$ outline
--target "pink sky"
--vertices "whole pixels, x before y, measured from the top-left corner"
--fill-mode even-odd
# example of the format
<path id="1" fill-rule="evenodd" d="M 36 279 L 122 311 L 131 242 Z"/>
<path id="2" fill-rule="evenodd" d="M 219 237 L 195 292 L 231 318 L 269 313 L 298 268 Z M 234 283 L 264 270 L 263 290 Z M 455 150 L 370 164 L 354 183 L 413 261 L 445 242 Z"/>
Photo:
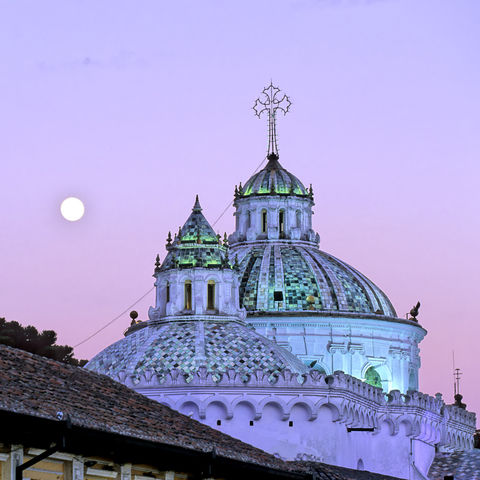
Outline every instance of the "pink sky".
<path id="1" fill-rule="evenodd" d="M 430 332 L 422 344 L 421 391 L 432 394 L 440 391 L 452 402 L 452 350 L 463 373 L 461 390 L 470 409 L 480 411 L 478 288 L 480 229 L 478 184 L 480 141 L 480 3 L 475 0 L 292 0 L 225 2 L 215 0 L 174 2 L 99 0 L 18 0 L 0 5 L 0 98 L 0 317 L 58 331 L 60 343 L 75 345 L 109 321 L 151 288 L 155 253 L 163 257 L 166 234 L 184 223 L 198 192 L 206 216 L 212 223 L 232 199 L 234 184 L 246 181 L 266 153 L 266 123 L 253 116 L 252 103 L 271 78 L 293 99 L 292 111 L 279 124 L 280 162 L 306 184 L 313 184 L 316 202 L 314 224 L 321 237 L 321 248 L 350 263 L 376 282 L 389 296 L 401 317 L 420 299 L 420 323 Z M 118 338 L 130 322 L 127 314 L 76 351 L 77 357 L 88 358 Z M 59 214 L 60 201 L 71 194 L 85 200 L 86 216 L 76 224 L 64 221 Z M 234 229 L 231 208 L 215 227 L 220 233 Z M 143 320 L 153 300 L 153 293 L 135 307 Z"/>

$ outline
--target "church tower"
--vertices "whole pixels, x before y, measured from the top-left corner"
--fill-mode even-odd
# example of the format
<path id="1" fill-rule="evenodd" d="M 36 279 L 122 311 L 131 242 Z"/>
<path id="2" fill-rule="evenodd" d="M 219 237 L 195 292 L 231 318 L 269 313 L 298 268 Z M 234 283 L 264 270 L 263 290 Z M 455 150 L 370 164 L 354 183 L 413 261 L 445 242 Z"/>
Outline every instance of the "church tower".
<path id="1" fill-rule="evenodd" d="M 417 390 L 420 361 L 418 345 L 426 333 L 414 318 L 404 319 L 398 317 L 392 304 L 383 291 L 363 274 L 346 263 L 319 249 L 320 236 L 312 228 L 314 199 L 312 187 L 306 188 L 302 182 L 280 164 L 276 133 L 278 114 L 288 112 L 291 105 L 290 99 L 271 83 L 255 103 L 254 110 L 257 116 L 268 115 L 268 149 L 266 166 L 243 185 L 235 186 L 234 201 L 236 225 L 230 239 L 230 258 L 236 258 L 239 264 L 239 288 L 240 306 L 246 309 L 248 322 L 264 335 L 287 348 L 304 362 L 306 366 L 331 374 L 339 370 L 386 390 L 397 389 L 405 393 L 409 390 Z"/>

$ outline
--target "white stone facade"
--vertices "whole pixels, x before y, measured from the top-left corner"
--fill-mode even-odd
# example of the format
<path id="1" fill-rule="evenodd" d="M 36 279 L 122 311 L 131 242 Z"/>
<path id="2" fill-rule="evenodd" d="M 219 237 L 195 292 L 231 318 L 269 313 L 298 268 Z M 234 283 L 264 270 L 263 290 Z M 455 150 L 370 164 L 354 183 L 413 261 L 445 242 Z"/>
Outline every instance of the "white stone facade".
<path id="1" fill-rule="evenodd" d="M 235 371 L 228 371 L 220 381 L 214 381 L 206 369 L 200 369 L 188 384 L 180 373 L 173 370 L 161 384 L 151 372 L 137 380 L 121 374 L 116 378 L 139 392 L 189 416 L 253 445 L 289 460 L 300 459 L 314 460 L 356 469 L 360 464 L 367 470 L 410 479 L 425 479 L 436 450 L 468 450 L 473 448 L 473 436 L 475 429 L 475 415 L 458 407 L 445 405 L 440 395 L 434 398 L 415 391 L 403 396 L 398 390 L 385 395 L 382 391 L 340 371 L 328 376 L 313 370 L 301 377 L 286 370 L 273 384 L 261 370 L 245 383 Z"/>

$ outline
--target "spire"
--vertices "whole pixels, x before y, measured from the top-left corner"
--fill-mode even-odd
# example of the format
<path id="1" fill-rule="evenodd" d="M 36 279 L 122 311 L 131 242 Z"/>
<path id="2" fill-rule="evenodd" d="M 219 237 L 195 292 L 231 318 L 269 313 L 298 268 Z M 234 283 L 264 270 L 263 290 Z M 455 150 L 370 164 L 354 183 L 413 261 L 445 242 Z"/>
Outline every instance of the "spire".
<path id="1" fill-rule="evenodd" d="M 198 194 L 197 193 L 195 203 L 192 209 L 193 212 L 201 212 L 202 210 L 199 200 Z"/>
<path id="2" fill-rule="evenodd" d="M 260 118 L 263 113 L 266 112 L 268 116 L 268 128 L 269 134 L 267 158 L 270 160 L 276 160 L 279 158 L 277 141 L 276 126 L 276 119 L 277 111 L 283 112 L 284 116 L 288 112 L 292 102 L 286 94 L 281 95 L 281 90 L 271 82 L 269 86 L 265 87 L 262 92 L 261 98 L 257 98 L 253 107 L 256 115 Z"/>

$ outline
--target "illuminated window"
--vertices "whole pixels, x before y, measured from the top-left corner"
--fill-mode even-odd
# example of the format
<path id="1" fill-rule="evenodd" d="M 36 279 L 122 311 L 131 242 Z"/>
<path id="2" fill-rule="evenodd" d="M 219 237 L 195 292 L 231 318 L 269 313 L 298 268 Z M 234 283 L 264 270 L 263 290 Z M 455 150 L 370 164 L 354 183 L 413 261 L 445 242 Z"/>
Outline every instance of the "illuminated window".
<path id="1" fill-rule="evenodd" d="M 169 282 L 167 282 L 166 287 L 166 303 L 170 302 L 170 286 Z"/>
<path id="2" fill-rule="evenodd" d="M 214 310 L 215 308 L 215 283 L 213 280 L 209 280 L 207 286 L 207 310 Z"/>
<path id="3" fill-rule="evenodd" d="M 262 210 L 262 233 L 266 233 L 267 231 L 267 212 L 266 210 Z"/>
<path id="4" fill-rule="evenodd" d="M 369 367 L 366 372 L 365 375 L 365 382 L 373 386 L 382 388 L 382 385 L 381 378 L 378 372 L 373 367 Z"/>
<path id="5" fill-rule="evenodd" d="M 285 214 L 284 210 L 280 210 L 279 213 L 279 233 L 282 234 L 284 233 L 285 229 Z"/>
<path id="6" fill-rule="evenodd" d="M 184 307 L 187 311 L 192 309 L 192 286 L 191 281 L 187 280 L 185 283 L 184 288 Z"/>

